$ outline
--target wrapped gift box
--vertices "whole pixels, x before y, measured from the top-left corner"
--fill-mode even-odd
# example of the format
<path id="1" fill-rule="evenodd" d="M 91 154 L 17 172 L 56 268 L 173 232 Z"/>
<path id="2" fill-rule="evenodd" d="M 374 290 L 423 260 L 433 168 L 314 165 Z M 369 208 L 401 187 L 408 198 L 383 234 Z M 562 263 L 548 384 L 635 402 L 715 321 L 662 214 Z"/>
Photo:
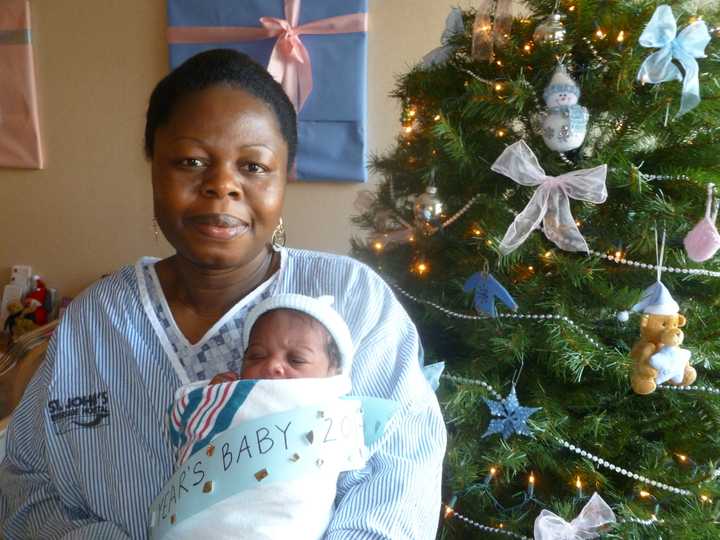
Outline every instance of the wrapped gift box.
<path id="1" fill-rule="evenodd" d="M 29 4 L 27 0 L 1 0 L 0 5 L 0 82 L 0 166 L 18 168 L 42 168 L 43 164 L 37 107 L 37 97 L 31 40 Z"/>
<path id="2" fill-rule="evenodd" d="M 367 178 L 366 159 L 366 98 L 367 42 L 366 26 L 367 0 L 168 0 L 168 36 L 171 66 L 175 67 L 194 54 L 214 48 L 231 48 L 244 52 L 263 65 L 268 66 L 276 41 L 276 37 L 266 38 L 260 17 L 285 18 L 286 3 L 299 5 L 298 27 L 309 29 L 299 36 L 310 57 L 312 69 L 312 90 L 299 111 L 299 136 L 296 175 L 298 179 L 364 182 Z M 343 24 L 334 25 L 337 33 L 321 31 L 312 34 L 313 28 L 333 26 L 332 21 L 347 20 L 362 21 L 362 30 L 346 31 L 348 27 Z M 244 36 L 238 38 L 238 28 Z"/>

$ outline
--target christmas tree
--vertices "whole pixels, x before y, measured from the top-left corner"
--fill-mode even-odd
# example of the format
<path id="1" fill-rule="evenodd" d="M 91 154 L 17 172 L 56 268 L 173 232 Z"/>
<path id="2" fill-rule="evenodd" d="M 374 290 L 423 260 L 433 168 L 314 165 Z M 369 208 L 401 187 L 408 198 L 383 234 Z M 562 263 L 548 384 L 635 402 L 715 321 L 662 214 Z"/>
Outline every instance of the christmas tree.
<path id="1" fill-rule="evenodd" d="M 717 208 L 712 185 L 720 160 L 720 12 L 714 4 L 660 3 L 641 0 L 529 0 L 529 16 L 511 19 L 505 1 L 486 2 L 475 11 L 450 13 L 441 46 L 399 80 L 394 94 L 403 103 L 397 147 L 372 161 L 383 180 L 375 191 L 362 194 L 357 221 L 369 234 L 354 243 L 355 254 L 384 275 L 419 326 L 427 363 L 441 359 L 446 365 L 438 390 L 449 432 L 440 538 L 528 537 L 551 538 L 719 538 L 720 382 L 720 265 L 714 255 L 720 244 L 714 221 Z M 573 521 L 587 504 L 593 519 Z"/>

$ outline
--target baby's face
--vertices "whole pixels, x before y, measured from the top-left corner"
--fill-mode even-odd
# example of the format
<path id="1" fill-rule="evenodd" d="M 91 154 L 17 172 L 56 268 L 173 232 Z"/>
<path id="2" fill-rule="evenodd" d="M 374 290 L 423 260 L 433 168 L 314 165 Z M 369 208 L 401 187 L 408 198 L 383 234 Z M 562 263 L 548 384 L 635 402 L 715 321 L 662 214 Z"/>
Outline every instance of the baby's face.
<path id="1" fill-rule="evenodd" d="M 259 318 L 252 329 L 242 365 L 241 379 L 278 379 L 327 377 L 335 374 L 335 369 L 331 368 L 327 350 L 329 335 L 322 324 L 298 313 L 288 310 L 281 309 L 268 312 Z"/>

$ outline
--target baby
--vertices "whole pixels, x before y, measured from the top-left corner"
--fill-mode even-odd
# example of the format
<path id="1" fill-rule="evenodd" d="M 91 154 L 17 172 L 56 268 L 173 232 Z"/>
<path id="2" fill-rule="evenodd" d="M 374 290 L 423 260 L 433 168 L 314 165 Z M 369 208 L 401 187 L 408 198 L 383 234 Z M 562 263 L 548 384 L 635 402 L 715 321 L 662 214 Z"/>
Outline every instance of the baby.
<path id="1" fill-rule="evenodd" d="M 212 455 L 212 441 L 234 428 L 273 415 L 323 403 L 333 403 L 350 391 L 349 373 L 353 349 L 350 332 L 345 322 L 331 306 L 333 297 L 312 298 L 300 295 L 284 294 L 266 299 L 253 308 L 246 319 L 243 335 L 246 347 L 240 374 L 225 371 L 209 380 L 183 386 L 176 393 L 175 402 L 170 412 L 170 436 L 177 450 L 177 469 L 196 472 L 197 463 Z M 300 453 L 309 442 L 304 440 L 297 450 L 289 449 L 282 462 L 302 461 L 308 472 L 289 481 L 273 483 L 257 476 L 251 485 L 192 515 L 173 518 L 167 534 L 156 533 L 151 522 L 151 538 L 197 538 L 202 536 L 216 538 L 286 538 L 316 540 L 323 536 L 332 513 L 338 472 L 364 466 L 362 423 L 354 422 L 349 431 L 351 440 L 360 440 L 357 459 L 343 458 L 342 466 L 332 465 L 340 460 L 314 459 L 310 469 Z M 254 474 L 261 466 L 254 459 L 263 453 L 259 434 L 254 448 L 248 442 L 232 455 L 238 462 L 246 461 Z M 286 449 L 290 423 L 286 420 L 266 423 L 282 432 Z M 283 467 L 270 465 L 260 469 L 270 477 Z M 271 445 L 267 441 L 264 448 L 282 449 L 283 438 Z M 172 509 L 164 511 L 154 512 L 174 516 Z M 333 440 L 323 430 L 325 441 Z"/>
<path id="2" fill-rule="evenodd" d="M 279 308 L 264 312 L 252 326 L 240 374 L 231 371 L 218 374 L 211 379 L 210 384 L 215 384 L 243 379 L 280 379 L 320 377 L 328 377 L 336 374 L 340 363 L 340 351 L 335 341 L 325 326 L 312 316 L 302 311 L 286 308 Z"/>

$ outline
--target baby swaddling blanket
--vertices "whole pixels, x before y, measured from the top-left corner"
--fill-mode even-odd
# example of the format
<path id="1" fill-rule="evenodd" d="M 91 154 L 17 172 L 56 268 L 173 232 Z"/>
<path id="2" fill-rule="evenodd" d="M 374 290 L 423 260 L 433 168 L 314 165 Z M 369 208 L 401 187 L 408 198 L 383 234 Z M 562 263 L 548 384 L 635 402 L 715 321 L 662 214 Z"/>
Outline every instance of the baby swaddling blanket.
<path id="1" fill-rule="evenodd" d="M 206 381 L 183 386 L 177 391 L 169 419 L 171 439 L 177 451 L 177 471 L 151 508 L 151 538 L 173 539 L 208 538 L 278 539 L 285 538 L 314 540 L 322 538 L 332 514 L 338 476 L 341 471 L 362 468 L 366 457 L 361 406 L 357 399 L 340 399 L 350 391 L 350 382 L 346 375 L 324 378 L 242 380 L 211 385 Z"/>

